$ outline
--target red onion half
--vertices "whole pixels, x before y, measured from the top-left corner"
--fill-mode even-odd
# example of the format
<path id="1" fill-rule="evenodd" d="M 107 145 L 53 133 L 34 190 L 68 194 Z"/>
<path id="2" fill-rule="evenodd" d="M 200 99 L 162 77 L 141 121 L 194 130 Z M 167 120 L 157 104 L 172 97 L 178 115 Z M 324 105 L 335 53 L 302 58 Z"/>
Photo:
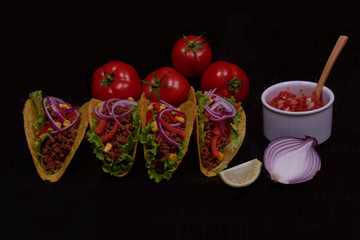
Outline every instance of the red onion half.
<path id="1" fill-rule="evenodd" d="M 283 137 L 273 140 L 267 147 L 264 152 L 264 165 L 272 180 L 284 184 L 295 184 L 305 182 L 311 180 L 321 168 L 321 160 L 319 155 L 315 149 L 318 143 L 316 139 L 312 137 L 306 136 L 305 138 Z"/>

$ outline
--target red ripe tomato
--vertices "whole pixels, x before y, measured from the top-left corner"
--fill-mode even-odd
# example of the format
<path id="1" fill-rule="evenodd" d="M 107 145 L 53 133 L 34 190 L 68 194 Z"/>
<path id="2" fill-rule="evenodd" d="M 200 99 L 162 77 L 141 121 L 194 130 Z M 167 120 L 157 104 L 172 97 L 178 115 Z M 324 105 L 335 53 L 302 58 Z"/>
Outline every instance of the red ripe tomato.
<path id="1" fill-rule="evenodd" d="M 162 67 L 147 76 L 143 81 L 142 90 L 145 94 L 146 98 L 150 99 L 151 102 L 155 102 L 161 100 L 165 101 L 174 106 L 178 106 L 182 103 L 186 101 L 188 96 L 188 92 L 190 88 L 190 85 L 187 79 L 172 67 Z"/>
<path id="2" fill-rule="evenodd" d="M 237 102 L 244 102 L 249 94 L 249 82 L 247 77 L 244 71 L 238 66 L 234 64 L 228 62 L 222 61 L 218 61 L 211 64 L 204 72 L 201 77 L 200 83 L 200 87 L 202 91 L 207 91 L 216 88 L 215 93 L 221 96 L 229 98 L 233 95 Z"/>
<path id="3" fill-rule="evenodd" d="M 141 91 L 141 82 L 138 74 L 134 68 L 128 64 L 120 61 L 112 61 L 107 63 L 99 68 L 93 73 L 91 91 L 92 97 L 97 99 L 104 100 L 112 98 L 126 99 L 131 96 L 135 101 L 140 97 Z"/>
<path id="4" fill-rule="evenodd" d="M 210 63 L 212 59 L 212 52 L 210 46 L 204 38 L 201 38 L 203 34 L 199 36 L 193 35 L 184 36 L 177 41 L 174 46 L 171 53 L 171 57 L 172 63 L 176 70 L 188 77 L 192 77 L 199 76 L 205 69 Z"/>

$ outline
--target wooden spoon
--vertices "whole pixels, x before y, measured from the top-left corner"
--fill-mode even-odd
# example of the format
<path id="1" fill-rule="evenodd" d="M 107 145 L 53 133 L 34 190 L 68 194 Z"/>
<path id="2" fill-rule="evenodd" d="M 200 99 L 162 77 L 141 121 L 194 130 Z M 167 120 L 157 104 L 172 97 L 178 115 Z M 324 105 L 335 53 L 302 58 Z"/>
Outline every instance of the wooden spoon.
<path id="1" fill-rule="evenodd" d="M 342 50 L 348 39 L 348 37 L 343 35 L 341 35 L 338 39 L 332 51 L 324 68 L 316 87 L 313 93 L 313 97 L 314 96 L 319 100 L 321 95 L 322 89 L 329 74 L 337 58 Z"/>

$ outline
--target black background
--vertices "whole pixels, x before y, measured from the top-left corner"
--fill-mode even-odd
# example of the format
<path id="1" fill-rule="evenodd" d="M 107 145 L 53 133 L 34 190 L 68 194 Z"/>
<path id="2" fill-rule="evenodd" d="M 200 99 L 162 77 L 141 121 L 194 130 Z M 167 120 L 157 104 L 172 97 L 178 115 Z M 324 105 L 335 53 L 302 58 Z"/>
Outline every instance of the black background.
<path id="1" fill-rule="evenodd" d="M 130 2 L 119 6 L 103 3 L 78 7 L 56 3 L 50 5 L 15 5 L 1 9 L 0 35 L 2 40 L 0 56 L 1 96 L 2 110 L 1 127 L 3 131 L 2 157 L 0 164 L 1 209 L 0 239 L 12 239 L 21 237 L 103 239 L 112 236 L 117 238 L 176 239 L 256 239 L 262 237 L 271 239 L 347 239 L 360 234 L 360 189 L 359 185 L 360 119 L 358 112 L 360 45 L 359 1 L 264 2 L 216 1 L 198 1 Z M 207 178 L 200 173 L 194 138 L 190 143 L 189 151 L 170 181 L 157 184 L 149 180 L 144 165 L 142 146 L 138 148 L 136 161 L 130 173 L 124 179 L 112 178 L 102 172 L 100 162 L 92 155 L 88 141 L 83 141 L 63 177 L 56 183 L 45 183 L 38 177 L 25 141 L 22 118 L 22 108 L 31 91 L 42 89 L 45 94 L 59 97 L 71 103 L 83 104 L 91 98 L 90 87 L 92 71 L 109 61 L 118 60 L 131 64 L 143 78 L 161 66 L 171 66 L 170 54 L 173 43 L 184 34 L 200 34 L 205 32 L 213 50 L 213 61 L 224 60 L 242 66 L 250 80 L 250 96 L 243 105 L 247 114 L 247 132 L 243 146 L 230 165 L 230 167 L 257 157 L 262 160 L 263 151 L 268 143 L 262 132 L 262 113 L 260 97 L 263 90 L 277 82 L 300 79 L 316 82 L 339 35 L 348 35 L 349 39 L 333 68 L 326 84 L 335 94 L 332 137 L 317 148 L 322 160 L 322 169 L 311 182 L 295 186 L 281 186 L 270 181 L 264 168 L 258 180 L 249 187 L 238 189 L 227 187 L 217 178 Z M 199 78 L 189 78 L 190 83 L 199 91 Z"/>

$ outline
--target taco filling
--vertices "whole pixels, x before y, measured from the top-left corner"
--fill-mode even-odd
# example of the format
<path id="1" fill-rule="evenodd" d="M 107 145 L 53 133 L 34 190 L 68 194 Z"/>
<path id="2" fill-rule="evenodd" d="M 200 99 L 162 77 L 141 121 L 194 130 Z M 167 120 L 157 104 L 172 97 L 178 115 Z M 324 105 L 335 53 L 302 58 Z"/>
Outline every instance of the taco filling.
<path id="1" fill-rule="evenodd" d="M 103 163 L 102 170 L 114 176 L 124 176 L 131 168 L 134 162 L 134 154 L 140 130 L 141 117 L 138 108 L 138 103 L 135 101 L 127 99 L 128 100 L 111 99 L 104 101 L 96 100 L 94 99 L 90 105 L 92 111 L 91 118 L 92 123 L 91 128 L 86 134 L 88 141 L 93 144 L 93 152 Z"/>
<path id="2" fill-rule="evenodd" d="M 37 119 L 33 126 L 34 126 L 36 133 L 35 147 L 36 153 L 40 160 L 46 174 L 54 174 L 61 168 L 67 156 L 71 150 L 76 138 L 78 129 L 77 130 L 80 120 L 80 112 L 78 111 L 79 107 L 74 107 L 60 99 L 50 96 L 43 98 L 42 95 L 42 91 L 36 91 L 29 94 L 38 112 Z"/>
<path id="3" fill-rule="evenodd" d="M 196 92 L 198 103 L 198 123 L 199 137 L 198 141 L 199 147 L 200 165 L 208 172 L 217 172 L 222 170 L 227 167 L 228 164 L 231 160 L 235 152 L 234 151 L 242 142 L 244 136 L 239 133 L 238 126 L 239 123 L 242 119 L 242 109 L 241 104 L 236 102 L 234 98 L 226 99 L 214 94 L 215 90 L 202 92 L 200 91 Z"/>
<path id="4" fill-rule="evenodd" d="M 169 180 L 179 164 L 184 155 L 185 139 L 186 135 L 185 126 L 186 117 L 184 112 L 163 101 L 149 104 L 146 114 L 145 125 L 140 136 L 140 142 L 145 145 L 145 155 L 147 159 L 146 164 L 150 178 L 155 180 L 155 182 L 159 182 L 164 179 Z"/>

